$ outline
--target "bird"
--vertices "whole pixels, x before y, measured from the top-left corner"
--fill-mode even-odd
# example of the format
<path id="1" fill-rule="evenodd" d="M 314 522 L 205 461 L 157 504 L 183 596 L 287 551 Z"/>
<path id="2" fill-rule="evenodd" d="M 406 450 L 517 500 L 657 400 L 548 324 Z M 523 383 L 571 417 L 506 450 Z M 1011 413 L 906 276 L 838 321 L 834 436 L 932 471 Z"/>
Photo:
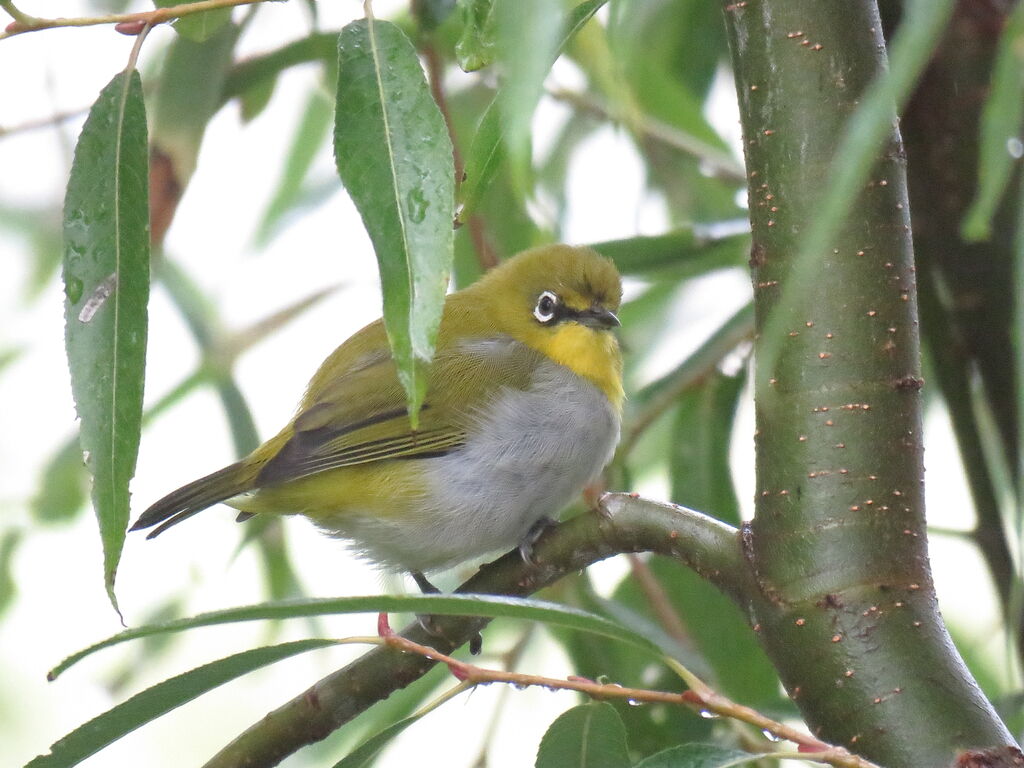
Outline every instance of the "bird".
<path id="1" fill-rule="evenodd" d="M 588 247 L 557 244 L 532 248 L 505 260 L 468 287 L 446 296 L 418 428 L 412 428 L 402 387 L 382 319 L 353 334 L 329 355 L 313 376 L 292 420 L 277 434 L 241 460 L 174 490 L 147 508 L 130 530 L 152 529 L 150 539 L 218 502 L 237 509 L 239 522 L 256 515 L 305 515 L 327 534 L 343 539 L 356 554 L 387 571 L 410 572 L 423 591 L 436 591 L 425 576 L 489 554 L 517 547 L 528 562 L 534 545 L 559 512 L 602 473 L 618 442 L 624 396 L 621 353 L 615 332 L 622 292 L 620 276 L 612 261 Z"/>

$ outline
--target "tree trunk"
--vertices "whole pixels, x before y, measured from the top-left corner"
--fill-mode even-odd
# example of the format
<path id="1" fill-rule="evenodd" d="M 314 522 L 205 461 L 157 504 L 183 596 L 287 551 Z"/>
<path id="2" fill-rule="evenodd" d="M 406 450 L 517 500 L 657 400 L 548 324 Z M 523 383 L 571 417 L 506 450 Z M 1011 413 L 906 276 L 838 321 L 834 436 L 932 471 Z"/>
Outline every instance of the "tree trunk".
<path id="1" fill-rule="evenodd" d="M 758 349 L 778 344 L 773 369 L 757 372 L 757 502 L 755 519 L 745 532 L 745 554 L 761 590 L 747 604 L 758 632 L 782 679 L 815 734 L 887 766 L 939 766 L 951 764 L 959 750 L 995 748 L 994 758 L 1008 765 L 1017 753 L 1009 734 L 962 663 L 939 616 L 929 567 L 925 534 L 917 302 L 903 148 L 894 128 L 845 224 L 811 269 L 796 301 L 778 301 L 794 259 L 828 185 L 836 147 L 866 88 L 886 65 L 885 45 L 875 0 L 750 0 L 724 4 L 744 129 L 753 238 L 752 263 L 758 331 L 764 330 L 770 313 L 782 313 L 784 339 L 758 338 Z"/>

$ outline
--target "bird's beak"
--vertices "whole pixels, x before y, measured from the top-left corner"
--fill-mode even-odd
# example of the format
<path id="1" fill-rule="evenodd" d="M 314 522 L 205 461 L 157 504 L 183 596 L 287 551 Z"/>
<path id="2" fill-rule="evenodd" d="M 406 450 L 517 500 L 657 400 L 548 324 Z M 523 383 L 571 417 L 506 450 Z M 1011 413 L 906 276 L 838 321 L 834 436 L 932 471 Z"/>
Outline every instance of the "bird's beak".
<path id="1" fill-rule="evenodd" d="M 601 307 L 596 306 L 579 312 L 576 318 L 579 323 L 588 327 L 601 330 L 608 330 L 621 325 L 620 321 L 612 311 Z"/>

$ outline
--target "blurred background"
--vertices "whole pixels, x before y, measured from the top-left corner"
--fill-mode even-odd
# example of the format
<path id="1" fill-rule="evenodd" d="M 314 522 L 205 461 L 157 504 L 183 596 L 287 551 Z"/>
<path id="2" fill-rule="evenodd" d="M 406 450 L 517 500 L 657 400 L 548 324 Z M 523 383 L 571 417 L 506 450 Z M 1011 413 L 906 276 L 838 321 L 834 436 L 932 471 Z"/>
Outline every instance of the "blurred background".
<path id="1" fill-rule="evenodd" d="M 541 242 L 595 243 L 677 233 L 685 261 L 642 251 L 627 265 L 623 339 L 628 354 L 629 452 L 612 470 L 611 486 L 691 505 L 725 518 L 753 514 L 752 404 L 746 380 L 749 349 L 741 328 L 673 408 L 652 408 L 652 397 L 750 301 L 740 128 L 718 2 L 611 2 L 557 62 L 532 123 L 536 187 L 524 200 L 500 180 L 478 209 L 479 223 L 459 231 L 456 281 L 463 285 L 481 271 L 481 249 L 500 258 Z M 63 345 L 63 297 L 59 274 L 61 203 L 77 135 L 96 93 L 124 66 L 134 41 L 105 27 L 43 31 L 0 41 L 0 394 L 0 680 L 0 734 L 5 764 L 21 765 L 62 735 L 140 689 L 207 661 L 274 640 L 373 633 L 372 615 L 212 628 L 106 650 L 48 685 L 45 672 L 66 655 L 122 629 L 103 589 L 101 548 L 74 439 L 76 424 Z M 315 61 L 284 69 L 270 92 L 229 99 L 208 122 L 196 165 L 164 242 L 164 269 L 151 294 L 146 404 L 160 406 L 145 427 L 132 494 L 133 517 L 167 491 L 234 460 L 248 412 L 257 435 L 265 439 L 288 420 L 311 373 L 337 344 L 381 313 L 376 261 L 358 215 L 338 182 L 330 147 L 331 73 Z M 130 535 L 116 580 L 120 606 L 128 626 L 289 595 L 336 596 L 413 589 L 400 578 L 382 576 L 302 520 L 286 520 L 253 542 L 222 506 L 152 542 Z M 995 700 L 1011 708 L 1020 683 L 987 569 L 964 533 L 974 528 L 974 512 L 945 405 L 930 391 L 926 429 L 931 554 L 942 610 L 973 671 Z M 305 654 L 233 682 L 150 724 L 84 763 L 93 766 L 199 764 L 240 731 L 361 651 L 348 647 Z M 406 732 L 383 754 L 382 765 L 408 764 L 440 749 L 448 766 L 531 765 L 546 723 L 577 701 L 571 694 L 490 687 L 455 700 Z M 272 3 L 233 14 L 244 25 L 233 58 L 257 57 L 318 30 L 334 31 L 363 13 L 361 2 L 321 3 Z M 563 677 L 599 660 L 570 638 L 550 638 L 548 630 L 499 621 L 487 631 L 483 663 Z M 467 74 L 448 64 L 442 82 L 464 150 L 495 85 L 491 73 Z M 588 607 L 630 590 L 630 563 L 616 557 L 547 596 Z M 689 651 L 712 679 L 733 660 L 737 676 L 763 674 L 743 667 L 749 638 L 722 641 L 718 657 L 698 635 Z M 290 766 L 331 765 L 374 726 L 360 723 L 284 763 Z M 139 60 L 144 83 L 154 83 L 177 33 L 167 26 L 153 30 Z M 115 6 L 144 11 L 143 3 L 66 1 L 22 8 L 33 14 L 76 16 Z M 235 403 L 208 383 L 182 386 L 210 358 L 229 362 Z M 376 0 L 375 13 L 414 29 L 406 2 Z M 770 677 L 760 704 L 781 717 L 794 714 Z M 435 46 L 447 64 L 457 31 L 441 28 Z M 732 614 L 717 630 L 728 638 L 747 631 Z M 415 693 L 420 699 L 447 681 L 433 673 Z M 733 611 L 710 595 L 696 611 Z M 722 727 L 676 712 L 695 731 Z M 639 683 L 657 686 L 661 672 L 638 669 Z M 294 160 L 295 143 L 309 150 L 308 164 Z M 441 579 L 446 588 L 458 583 L 465 571 Z M 210 333 L 197 343 L 197 317 Z M 694 595 L 707 587 L 683 576 Z"/>

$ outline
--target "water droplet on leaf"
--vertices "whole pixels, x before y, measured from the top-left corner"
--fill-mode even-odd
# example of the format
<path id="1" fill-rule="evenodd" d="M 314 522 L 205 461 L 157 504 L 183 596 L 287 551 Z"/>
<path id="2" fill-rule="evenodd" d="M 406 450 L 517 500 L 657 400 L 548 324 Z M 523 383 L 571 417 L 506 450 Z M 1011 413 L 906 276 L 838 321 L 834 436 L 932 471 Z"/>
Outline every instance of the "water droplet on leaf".
<path id="1" fill-rule="evenodd" d="M 84 287 L 83 282 L 78 278 L 71 276 L 65 277 L 65 294 L 68 300 L 72 305 L 77 303 L 80 299 L 82 295 Z"/>
<path id="2" fill-rule="evenodd" d="M 413 222 L 419 223 L 424 220 L 429 203 L 425 196 L 421 188 L 415 188 L 408 193 L 406 202 L 408 215 Z"/>

